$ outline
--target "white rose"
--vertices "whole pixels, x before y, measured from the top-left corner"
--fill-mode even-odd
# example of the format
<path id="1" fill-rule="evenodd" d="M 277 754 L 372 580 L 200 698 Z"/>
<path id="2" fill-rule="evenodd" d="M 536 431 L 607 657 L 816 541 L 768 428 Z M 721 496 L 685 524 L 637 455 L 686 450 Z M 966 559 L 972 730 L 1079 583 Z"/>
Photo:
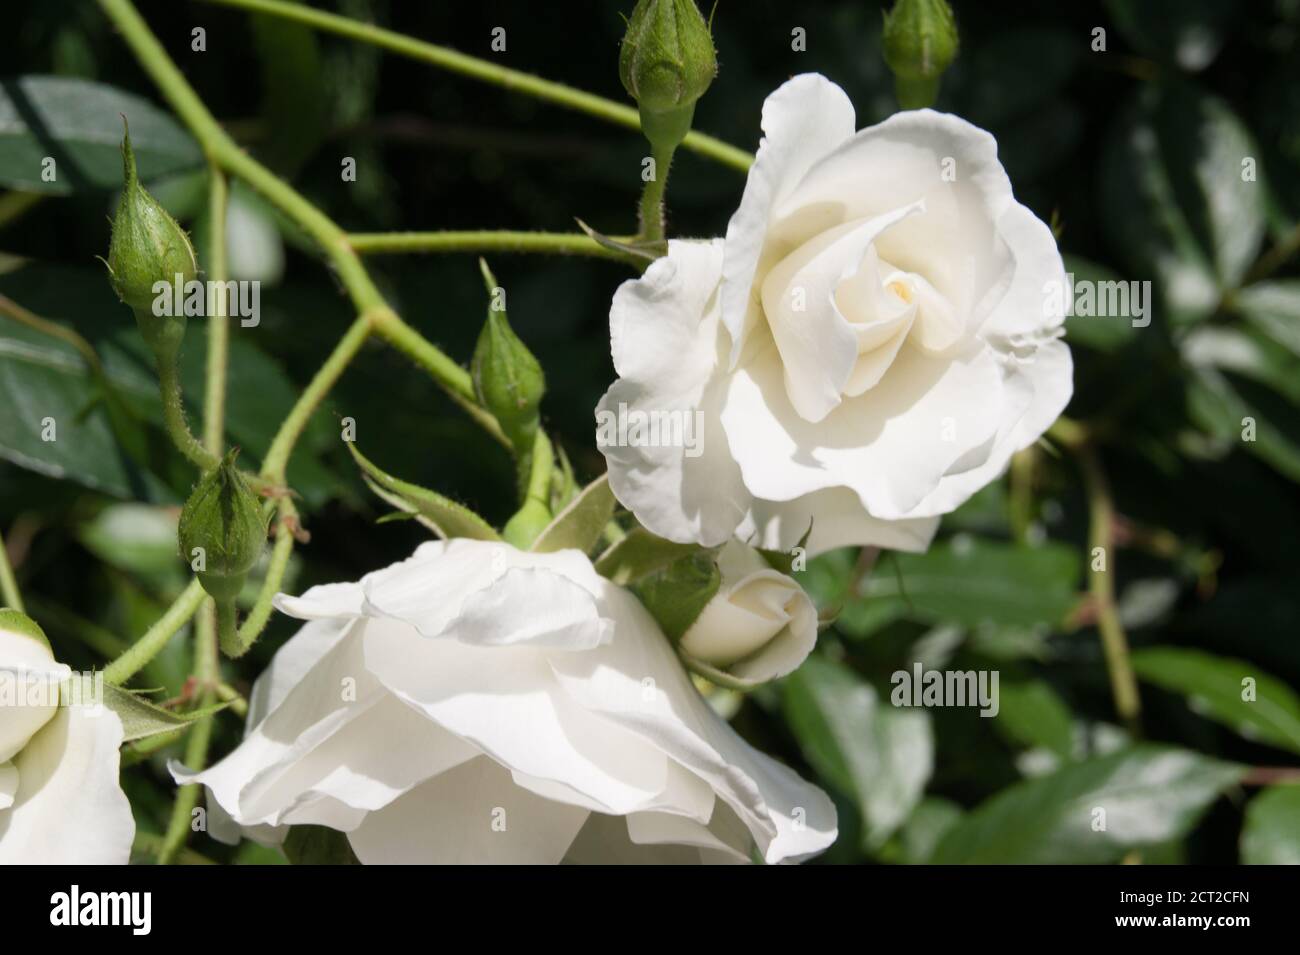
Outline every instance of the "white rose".
<path id="1" fill-rule="evenodd" d="M 119 749 L 124 735 L 120 719 L 104 706 L 59 705 L 59 686 L 72 675 L 67 666 L 56 662 L 43 632 L 26 617 L 11 610 L 0 610 L 0 864 L 126 864 L 136 829 L 128 802 L 119 785 Z"/>
<path id="2" fill-rule="evenodd" d="M 252 693 L 247 738 L 225 759 L 196 776 L 173 767 L 177 780 L 203 782 L 220 809 L 257 838 L 275 840 L 289 824 L 317 824 L 345 832 L 356 855 L 364 863 L 627 861 L 704 862 L 749 860 L 753 851 L 769 862 L 796 860 L 820 852 L 836 838 L 835 809 L 824 793 L 744 742 L 699 696 L 664 635 L 634 596 L 598 575 L 580 552 L 524 553 L 502 544 L 461 539 L 423 544 L 411 558 L 354 582 L 313 588 L 299 598 L 277 597 L 280 610 L 311 621 L 282 648 Z"/>
<path id="3" fill-rule="evenodd" d="M 1070 353 L 1061 340 L 1063 265 L 1050 230 L 1014 198 L 991 135 L 953 116 L 926 110 L 900 113 L 856 134 L 853 108 L 843 91 L 819 75 L 802 75 L 779 88 L 764 105 L 762 144 L 724 242 L 670 242 L 669 254 L 616 292 L 611 311 L 612 353 L 619 378 L 597 408 L 598 435 L 616 495 L 650 531 L 674 540 L 715 546 L 735 534 L 767 548 L 789 549 L 812 526 L 810 553 L 852 543 L 923 551 L 939 520 L 1000 474 L 1014 452 L 1033 443 L 1065 407 L 1072 390 Z M 626 422 L 683 419 L 691 443 L 662 428 L 609 427 L 621 415 Z"/>
<path id="4" fill-rule="evenodd" d="M 810 598 L 792 578 L 772 568 L 756 550 L 733 540 L 723 547 L 717 560 L 722 579 L 718 591 L 679 640 L 679 650 L 688 658 L 694 669 L 710 677 L 715 670 L 722 676 L 717 682 L 739 688 L 749 688 L 793 672 L 815 647 L 819 617 Z"/>

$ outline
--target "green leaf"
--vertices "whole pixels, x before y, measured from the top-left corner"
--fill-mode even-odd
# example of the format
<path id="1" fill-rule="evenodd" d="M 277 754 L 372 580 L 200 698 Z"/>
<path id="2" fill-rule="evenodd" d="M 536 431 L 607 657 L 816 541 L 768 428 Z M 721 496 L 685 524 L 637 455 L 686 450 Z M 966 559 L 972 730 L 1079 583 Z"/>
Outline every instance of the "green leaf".
<path id="1" fill-rule="evenodd" d="M 101 390 L 73 346 L 45 335 L 0 315 L 0 408 L 0 456 L 16 465 L 55 478 L 68 478 L 90 488 L 123 498 L 149 496 L 142 477 L 115 436 L 108 406 L 101 399 Z M 150 385 L 138 378 L 127 386 L 142 401 Z M 113 383 L 120 387 L 127 383 L 119 379 Z"/>
<path id="2" fill-rule="evenodd" d="M 354 443 L 347 442 L 349 450 L 362 469 L 368 485 L 382 499 L 403 511 L 415 515 L 417 520 L 443 539 L 462 537 L 480 540 L 500 540 L 499 535 L 489 524 L 471 510 L 432 491 L 395 478 L 380 470 L 357 450 Z"/>
<path id="3" fill-rule="evenodd" d="M 284 854 L 293 865 L 360 865 L 359 861 L 352 850 L 346 834 L 324 826 L 312 825 L 296 825 L 291 827 L 283 845 Z"/>
<path id="4" fill-rule="evenodd" d="M 897 554 L 879 562 L 860 590 L 868 600 L 890 599 L 907 608 L 908 615 L 921 621 L 936 623 L 950 622 L 972 626 L 988 623 L 1026 626 L 1059 624 L 1077 603 L 1080 572 L 1079 556 L 1072 548 L 1053 543 L 1033 548 L 962 537 L 934 545 L 926 554 Z M 897 572 L 890 572 L 894 560 Z"/>
<path id="5" fill-rule="evenodd" d="M 1242 314 L 1252 326 L 1289 350 L 1293 355 L 1300 356 L 1300 279 L 1285 279 L 1276 281 L 1256 283 L 1241 290 L 1234 296 L 1234 308 Z"/>
<path id="6" fill-rule="evenodd" d="M 580 494 L 544 528 L 532 544 L 531 550 L 538 552 L 551 552 L 571 548 L 587 553 L 595 547 L 613 515 L 616 504 L 616 500 L 610 488 L 607 475 L 603 475 L 582 490 Z"/>
<path id="7" fill-rule="evenodd" d="M 1187 83 L 1145 88 L 1134 103 L 1121 114 L 1103 152 L 1100 171 L 1102 218 L 1116 244 L 1128 255 L 1128 273 L 1153 275 L 1175 322 L 1195 322 L 1213 313 L 1223 292 L 1235 288 L 1255 258 L 1266 230 L 1264 192 L 1260 181 L 1242 181 L 1242 158 L 1261 155 L 1249 132 L 1225 102 L 1205 94 Z"/>
<path id="8" fill-rule="evenodd" d="M 864 841 L 868 850 L 877 849 L 908 819 L 920 798 L 932 771 L 934 746 L 929 716 L 924 710 L 894 707 L 881 702 L 874 688 L 845 666 L 812 656 L 784 682 L 783 711 L 806 759 L 828 785 L 855 799 L 866 826 Z"/>
<path id="9" fill-rule="evenodd" d="M 963 814 L 962 807 L 948 800 L 938 797 L 925 797 L 917 805 L 907 820 L 880 852 L 881 860 L 889 863 L 914 865 L 927 863 L 942 838 L 959 820 Z"/>
<path id="10" fill-rule="evenodd" d="M 87 674 L 81 676 L 83 698 L 89 699 L 102 688 L 104 705 L 118 715 L 124 728 L 123 742 L 130 742 L 165 733 L 173 733 L 226 708 L 229 703 L 220 703 L 180 713 L 163 709 L 149 702 L 139 695 L 123 688 L 105 683 L 97 685 L 93 676 Z"/>
<path id="11" fill-rule="evenodd" d="M 1073 752 L 1073 718 L 1070 710 L 1051 685 L 1041 679 L 1001 681 L 998 694 L 999 708 L 995 721 L 999 730 L 1015 742 L 1029 746 L 1040 746 L 1046 748 L 1065 761 L 1071 760 Z"/>
<path id="12" fill-rule="evenodd" d="M 1289 865 L 1300 865 L 1300 784 L 1278 784 L 1263 790 L 1248 803 L 1245 813 L 1245 821 L 1241 839 L 1241 861 L 1246 864 Z"/>
<path id="13" fill-rule="evenodd" d="M 1300 427 L 1290 403 L 1264 389 L 1255 389 L 1248 397 L 1245 383 L 1231 379 L 1216 367 L 1195 366 L 1186 380 L 1188 413 L 1192 421 L 1211 436 L 1225 454 L 1239 446 L 1293 481 L 1300 481 Z M 1245 440 L 1250 422 L 1254 425 L 1253 440 Z"/>
<path id="14" fill-rule="evenodd" d="M 1244 768 L 1182 749 L 1155 745 L 1140 745 L 1086 761 L 1068 764 L 1051 774 L 1019 782 L 974 808 L 944 836 L 931 861 L 937 864 L 1100 864 L 1117 862 L 1126 852 L 1186 836 L 1221 792 L 1239 781 Z"/>
<path id="15" fill-rule="evenodd" d="M 1134 671 L 1144 681 L 1187 697 L 1189 705 L 1195 712 L 1226 726 L 1248 739 L 1300 753 L 1300 697 L 1287 685 L 1246 661 L 1217 656 L 1198 650 L 1175 647 L 1153 647 L 1136 651 L 1131 655 Z M 1242 699 L 1250 686 L 1254 699 Z"/>
<path id="16" fill-rule="evenodd" d="M 595 562 L 596 571 L 620 586 L 626 586 L 681 559 L 697 549 L 696 545 L 675 543 L 658 537 L 643 528 L 636 527 L 607 549 Z"/>
<path id="17" fill-rule="evenodd" d="M 170 115 L 144 99 L 109 86 L 76 78 L 49 76 L 24 76 L 0 81 L 0 184 L 20 190 L 61 195 L 121 188 L 123 176 L 120 146 L 123 136 L 122 115 L 128 120 L 139 173 L 144 180 L 196 167 L 203 161 L 199 146 Z M 46 181 L 47 158 L 54 161 L 53 181 Z"/>

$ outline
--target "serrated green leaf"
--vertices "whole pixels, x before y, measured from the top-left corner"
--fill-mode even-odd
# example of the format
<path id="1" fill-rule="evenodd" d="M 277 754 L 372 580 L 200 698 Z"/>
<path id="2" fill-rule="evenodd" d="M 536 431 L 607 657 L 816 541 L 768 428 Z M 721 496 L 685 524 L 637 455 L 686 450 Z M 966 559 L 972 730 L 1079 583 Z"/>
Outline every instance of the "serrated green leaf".
<path id="1" fill-rule="evenodd" d="M 352 442 L 347 442 L 348 449 L 363 471 L 367 483 L 378 496 L 399 509 L 412 514 L 423 524 L 443 539 L 462 537 L 480 540 L 500 540 L 499 535 L 489 524 L 471 510 L 435 492 L 393 477 L 380 469 L 361 454 Z"/>
<path id="2" fill-rule="evenodd" d="M 880 847 L 910 815 L 921 796 L 933 768 L 934 746 L 929 714 L 925 710 L 895 707 L 882 703 L 874 688 L 847 667 L 813 656 L 785 680 L 783 691 L 783 711 L 804 755 L 825 782 L 856 801 L 865 822 L 865 842 L 869 851 Z"/>
<path id="3" fill-rule="evenodd" d="M 1281 681 L 1264 672 L 1256 665 L 1245 661 L 1212 655 L 1199 650 L 1175 647 L 1154 647 L 1135 651 L 1131 656 L 1134 670 L 1142 680 L 1187 697 L 1189 705 L 1195 712 L 1226 726 L 1248 739 L 1300 753 L 1300 696 Z M 1243 699 L 1247 680 L 1252 681 L 1253 700 Z"/>
<path id="4" fill-rule="evenodd" d="M 552 552 L 569 548 L 588 553 L 595 547 L 613 515 L 617 503 L 609 484 L 607 475 L 603 475 L 582 490 L 580 494 L 543 529 L 531 546 L 531 550 L 538 552 Z"/>
<path id="5" fill-rule="evenodd" d="M 1300 784 L 1278 784 L 1263 790 L 1248 803 L 1245 813 L 1245 821 L 1241 839 L 1241 861 L 1246 864 L 1300 865 Z"/>
<path id="6" fill-rule="evenodd" d="M 998 793 L 966 814 L 942 839 L 931 861 L 937 864 L 1098 864 L 1117 862 L 1126 852 L 1186 836 L 1221 793 L 1241 779 L 1243 767 L 1177 748 L 1157 745 L 1140 745 L 1089 760 L 1068 764 L 1048 775 L 1022 781 Z"/>
<path id="7" fill-rule="evenodd" d="M 120 145 L 123 133 L 122 116 L 128 120 L 140 178 L 144 180 L 200 166 L 203 156 L 196 142 L 169 114 L 140 97 L 106 85 L 77 78 L 29 75 L 0 81 L 0 184 L 20 190 L 59 195 L 120 189 L 123 179 Z M 54 179 L 46 179 L 47 159 L 54 160 Z"/>

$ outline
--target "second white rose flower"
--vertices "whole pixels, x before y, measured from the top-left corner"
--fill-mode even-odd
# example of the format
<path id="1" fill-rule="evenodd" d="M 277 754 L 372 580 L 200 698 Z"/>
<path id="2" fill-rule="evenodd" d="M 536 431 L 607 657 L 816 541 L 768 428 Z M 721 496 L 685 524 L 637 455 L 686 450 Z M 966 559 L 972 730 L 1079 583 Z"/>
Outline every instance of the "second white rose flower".
<path id="1" fill-rule="evenodd" d="M 601 400 L 597 421 L 632 420 L 635 426 L 597 432 L 616 495 L 650 531 L 673 540 L 715 546 L 735 536 L 760 546 L 788 550 L 809 531 L 809 554 L 852 543 L 923 551 L 940 519 L 1002 473 L 1013 453 L 1033 443 L 1064 409 L 1072 392 L 1072 359 L 1061 338 L 1064 317 L 1050 289 L 1064 287 L 1064 268 L 1050 229 L 1014 198 L 991 135 L 956 117 L 927 110 L 901 113 L 855 134 L 854 109 L 842 90 L 821 76 L 803 74 L 770 95 L 762 113 L 765 136 L 725 240 L 670 243 L 669 254 L 617 291 L 611 311 L 612 352 L 619 379 Z M 678 432 L 696 436 L 689 444 L 647 422 L 677 420 Z"/>

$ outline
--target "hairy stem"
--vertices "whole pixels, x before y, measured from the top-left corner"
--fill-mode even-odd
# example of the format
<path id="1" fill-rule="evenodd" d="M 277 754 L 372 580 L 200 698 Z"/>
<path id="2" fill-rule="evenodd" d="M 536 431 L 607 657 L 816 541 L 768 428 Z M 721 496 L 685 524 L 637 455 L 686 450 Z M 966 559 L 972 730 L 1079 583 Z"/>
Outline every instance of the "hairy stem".
<path id="1" fill-rule="evenodd" d="M 234 640 L 223 644 L 223 649 L 229 657 L 236 658 L 247 652 L 260 636 L 270 619 L 273 598 L 280 590 L 293 548 L 297 513 L 291 500 L 286 497 L 279 501 L 276 537 L 264 582 L 253 607 L 238 630 Z"/>
<path id="2" fill-rule="evenodd" d="M 211 454 L 220 457 L 224 449 L 224 423 L 229 341 L 229 318 L 226 314 L 226 298 L 222 289 L 227 278 L 226 219 L 228 192 L 226 178 L 219 168 L 214 167 L 210 169 L 209 220 L 210 225 L 207 276 L 215 291 L 209 297 L 207 312 L 208 349 L 207 353 L 204 432 L 204 445 Z"/>
<path id="3" fill-rule="evenodd" d="M 193 579 L 165 612 L 162 617 L 151 626 L 139 640 L 105 668 L 103 677 L 110 685 L 122 685 L 144 667 L 195 614 L 205 598 L 206 594 L 197 579 Z"/>
<path id="4" fill-rule="evenodd" d="M 636 264 L 632 257 L 604 245 L 581 233 L 555 233 L 524 231 L 483 230 L 479 231 L 447 231 L 350 234 L 347 239 L 355 251 L 363 255 L 405 253 L 481 253 L 486 252 L 531 253 L 586 256 Z M 615 241 L 630 242 L 635 237 L 625 237 Z"/>
<path id="5" fill-rule="evenodd" d="M 163 410 L 165 428 L 173 443 L 189 461 L 204 472 L 214 470 L 220 463 L 220 458 L 205 448 L 191 432 L 184 408 L 178 368 L 175 359 L 165 360 L 161 359 L 156 362 L 156 367 Z"/>
<path id="6" fill-rule="evenodd" d="M 640 113 L 635 108 L 558 83 L 388 30 L 303 5 L 272 0 L 208 0 L 214 3 L 278 17 L 379 47 L 471 79 L 494 85 L 631 129 L 640 129 Z M 754 160 L 751 154 L 705 134 L 689 132 L 682 144 L 685 148 L 742 172 L 747 171 Z"/>
<path id="7" fill-rule="evenodd" d="M 196 634 L 194 676 L 198 689 L 194 704 L 198 709 L 210 705 L 213 701 L 218 674 L 218 655 L 217 626 L 213 601 L 206 600 L 198 615 L 195 630 Z M 158 864 L 170 864 L 184 847 L 192 828 L 192 817 L 202 786 L 193 783 L 180 786 L 177 791 L 168 827 L 157 849 Z M 194 771 L 200 771 L 206 767 L 213 725 L 213 716 L 206 716 L 191 727 L 186 742 L 184 765 Z"/>

